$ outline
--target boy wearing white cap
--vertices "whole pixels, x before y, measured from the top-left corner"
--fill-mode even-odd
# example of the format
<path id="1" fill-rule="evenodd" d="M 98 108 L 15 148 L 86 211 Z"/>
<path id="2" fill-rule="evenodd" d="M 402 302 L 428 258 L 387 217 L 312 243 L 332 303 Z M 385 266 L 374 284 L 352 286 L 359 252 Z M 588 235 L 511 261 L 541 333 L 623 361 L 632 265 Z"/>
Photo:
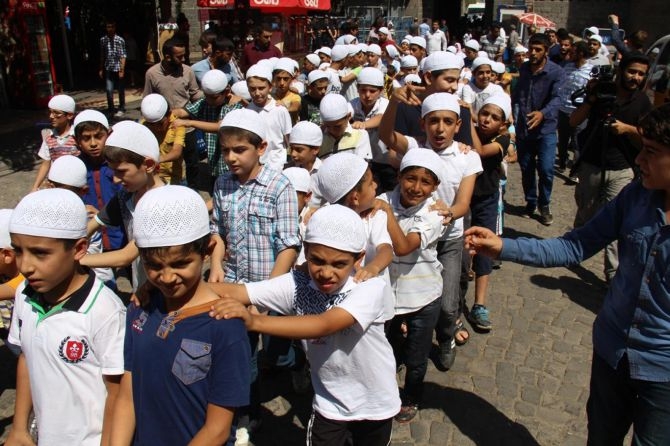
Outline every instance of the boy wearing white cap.
<path id="1" fill-rule="evenodd" d="M 301 106 L 299 112 L 299 121 L 308 121 L 321 126 L 322 122 L 319 107 L 321 101 L 328 91 L 329 85 L 329 75 L 325 71 L 319 70 L 313 70 L 308 74 L 307 81 L 307 93 L 301 99 Z"/>
<path id="2" fill-rule="evenodd" d="M 130 305 L 126 322 L 125 369 L 115 409 L 112 444 L 234 444 L 231 429 L 236 408 L 246 405 L 249 400 L 249 348 L 245 327 L 238 321 L 217 321 L 206 314 L 218 297 L 203 280 L 202 275 L 206 259 L 211 250 L 209 217 L 205 203 L 197 192 L 182 186 L 166 186 L 146 193 L 135 209 L 134 237 L 151 286 L 145 306 Z"/>
<path id="3" fill-rule="evenodd" d="M 221 121 L 230 111 L 244 107 L 238 97 L 233 94 L 229 85 L 227 76 L 220 70 L 214 69 L 207 72 L 202 78 L 202 89 L 205 97 L 195 102 L 187 104 L 184 109 L 178 109 L 171 112 L 179 118 L 175 121 L 175 125 L 195 128 L 202 132 L 207 152 L 207 159 L 210 169 L 211 177 L 206 190 L 211 193 L 217 177 L 228 171 L 220 150 L 218 132 Z"/>
<path id="4" fill-rule="evenodd" d="M 439 344 L 439 364 L 442 369 L 449 369 L 453 364 L 456 354 L 454 336 L 458 321 L 460 296 L 459 283 L 463 245 L 463 218 L 468 212 L 477 175 L 483 170 L 479 155 L 474 150 L 463 154 L 454 138 L 461 123 L 459 115 L 461 108 L 455 95 L 447 93 L 433 93 L 425 98 L 421 106 L 421 123 L 426 133 L 426 142 L 424 147 L 434 150 L 440 157 L 448 174 L 437 189 L 438 198 L 448 206 L 440 211 L 445 217 L 445 223 L 449 225 L 446 234 L 441 238 L 437 248 L 438 258 L 442 265 L 443 288 L 441 302 L 442 307 L 435 334 Z M 380 133 L 391 150 L 403 153 L 421 148 L 416 139 L 393 130 L 395 118 L 395 107 L 392 102 L 382 120 Z M 457 83 L 457 74 L 453 73 L 452 81 Z M 437 52 L 427 57 L 432 58 Z"/>
<path id="5" fill-rule="evenodd" d="M 298 114 L 301 104 L 301 96 L 290 90 L 291 84 L 294 79 L 295 66 L 293 60 L 289 58 L 281 58 L 274 67 L 273 72 L 273 84 L 272 97 L 278 104 L 282 105 L 288 110 L 292 120 L 292 125 L 298 121 Z"/>
<path id="6" fill-rule="evenodd" d="M 82 197 L 88 192 L 87 171 L 85 164 L 78 158 L 70 155 L 66 155 L 53 162 L 48 177 L 51 187 L 69 190 Z M 96 275 L 106 286 L 115 291 L 117 291 L 114 273 L 110 268 L 92 268 Z M 103 252 L 103 246 L 102 235 L 100 231 L 95 231 L 89 238 L 87 254 L 98 254 Z"/>
<path id="7" fill-rule="evenodd" d="M 146 274 L 139 260 L 137 247 L 132 240 L 133 214 L 138 201 L 148 191 L 165 185 L 158 173 L 159 153 L 158 141 L 148 128 L 133 121 L 121 121 L 113 126 L 112 133 L 107 139 L 104 153 L 105 159 L 114 172 L 115 181 L 122 183 L 123 189 L 105 205 L 88 224 L 89 235 L 103 226 L 123 227 L 130 241 L 123 249 L 87 256 L 80 262 L 88 267 L 117 267 L 132 266 L 132 289 L 136 290 L 146 279 Z"/>
<path id="8" fill-rule="evenodd" d="M 473 116 L 476 117 L 484 102 L 488 97 L 498 94 L 505 94 L 504 90 L 491 79 L 493 75 L 492 67 L 496 62 L 486 58 L 481 57 L 477 57 L 473 62 L 471 69 L 472 73 L 472 81 L 464 85 L 461 94 L 461 99 L 471 106 Z"/>
<path id="9" fill-rule="evenodd" d="M 181 184 L 184 180 L 184 162 L 182 154 L 185 142 L 186 127 L 176 124 L 177 117 L 168 109 L 168 104 L 165 98 L 159 94 L 153 93 L 143 97 L 141 104 L 142 123 L 150 130 L 159 142 L 160 157 L 159 176 L 166 184 Z"/>
<path id="10" fill-rule="evenodd" d="M 14 300 L 17 288 L 26 280 L 19 270 L 16 260 L 16 254 L 12 248 L 9 230 L 9 225 L 12 209 L 0 209 L 0 278 L 2 282 L 0 285 L 0 339 L 5 343 L 9 330 Z"/>
<path id="11" fill-rule="evenodd" d="M 311 365 L 312 380 L 315 392 L 313 411 L 307 430 L 307 443 L 316 446 L 344 445 L 348 436 L 353 436 L 353 445 L 386 446 L 390 442 L 393 416 L 398 412 L 400 405 L 395 377 L 395 364 L 392 350 L 384 334 L 386 282 L 376 277 L 358 284 L 353 278 L 356 263 L 362 259 L 366 237 L 362 221 L 356 213 L 343 206 L 333 205 L 318 209 L 308 222 L 305 238 L 307 273 L 296 270 L 267 281 L 241 285 L 216 284 L 217 293 L 232 296 L 216 303 L 211 315 L 221 318 L 243 318 L 248 329 L 288 338 L 305 339 L 306 352 Z M 289 316 L 283 317 L 253 315 L 242 305 L 254 304 Z"/>
<path id="12" fill-rule="evenodd" d="M 404 363 L 407 367 L 402 395 L 403 405 L 395 420 L 406 423 L 415 417 L 422 399 L 423 385 L 429 354 L 432 347 L 432 335 L 440 313 L 440 298 L 443 286 L 441 272 L 442 266 L 438 260 L 436 248 L 439 240 L 446 230 L 439 215 L 430 208 L 436 203 L 432 196 L 444 177 L 444 170 L 439 156 L 433 150 L 410 150 L 403 158 L 400 166 L 399 185 L 391 192 L 386 192 L 379 197 L 388 218 L 388 230 L 393 241 L 394 253 L 393 262 L 389 268 L 391 287 L 395 297 L 395 315 L 387 332 L 390 341 L 394 348 L 398 364 Z M 407 328 L 404 338 L 401 329 L 403 323 Z"/>
<path id="13" fill-rule="evenodd" d="M 310 175 L 316 173 L 323 162 L 318 157 L 323 139 L 323 134 L 321 128 L 317 125 L 311 122 L 305 121 L 301 121 L 294 126 L 289 138 L 290 148 L 290 154 L 293 166 L 306 169 Z"/>
<path id="14" fill-rule="evenodd" d="M 263 121 L 266 127 L 264 138 L 267 142 L 267 150 L 262 152 L 261 163 L 269 166 L 278 171 L 282 170 L 287 160 L 288 137 L 292 127 L 291 117 L 287 109 L 279 105 L 270 95 L 273 79 L 272 70 L 262 65 L 258 64 L 250 67 L 246 74 L 247 85 L 253 101 L 246 108 L 257 113 L 256 119 Z"/>
<path id="15" fill-rule="evenodd" d="M 108 120 L 104 114 L 95 110 L 85 110 L 77 114 L 73 125 L 77 144 L 81 151 L 80 158 L 86 166 L 88 187 L 83 196 L 84 203 L 96 209 L 102 209 L 121 189 L 121 185 L 114 181 L 114 174 L 104 158 L 104 147 L 110 131 Z M 119 228 L 110 227 L 99 229 L 102 236 L 103 250 L 114 250 L 119 249 L 126 245 L 127 241 L 124 231 Z"/>
<path id="16" fill-rule="evenodd" d="M 42 131 L 42 135 L 43 141 L 38 152 L 38 157 L 42 160 L 32 187 L 31 191 L 38 190 L 47 176 L 52 161 L 63 155 L 71 155 L 78 156 L 80 152 L 78 148 L 74 135 L 74 129 L 72 125 L 76 106 L 73 98 L 67 95 L 60 94 L 51 98 L 48 104 L 49 110 L 49 117 L 52 127 L 52 129 Z"/>
<path id="17" fill-rule="evenodd" d="M 352 110 L 351 106 L 343 96 L 334 94 L 327 94 L 322 100 L 320 104 L 320 112 L 323 123 L 323 129 L 324 135 L 319 156 L 324 159 L 334 153 L 345 151 L 350 151 L 364 159 L 368 160 L 372 158 L 372 154 L 369 135 L 365 130 L 353 128 L 349 122 L 352 116 Z"/>
<path id="18" fill-rule="evenodd" d="M 125 310 L 118 297 L 80 263 L 87 250 L 87 213 L 82 200 L 73 193 L 63 189 L 47 189 L 32 193 L 23 198 L 12 213 L 9 229 L 19 268 L 26 280 L 17 290 L 8 343 L 20 351 L 17 369 L 17 386 L 14 421 L 7 444 L 34 444 L 28 431 L 28 417 L 34 408 L 41 446 L 70 444 L 97 446 L 108 443 L 111 427 L 111 410 L 118 391 L 118 382 L 123 370 L 123 345 Z"/>

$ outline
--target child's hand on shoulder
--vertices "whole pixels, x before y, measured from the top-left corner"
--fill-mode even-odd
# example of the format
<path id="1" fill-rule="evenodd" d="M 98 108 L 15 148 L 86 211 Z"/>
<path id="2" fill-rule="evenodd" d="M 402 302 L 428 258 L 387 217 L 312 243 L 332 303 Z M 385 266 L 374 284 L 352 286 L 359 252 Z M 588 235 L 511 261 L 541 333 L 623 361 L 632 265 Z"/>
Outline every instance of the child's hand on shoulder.
<path id="1" fill-rule="evenodd" d="M 360 129 L 365 130 L 365 123 L 362 121 L 356 121 L 352 123 L 352 128 L 356 129 Z"/>
<path id="2" fill-rule="evenodd" d="M 371 265 L 367 265 L 357 270 L 353 280 L 358 283 L 359 283 L 378 276 L 380 271 L 375 267 Z"/>
<path id="3" fill-rule="evenodd" d="M 228 296 L 224 296 L 213 304 L 209 313 L 209 316 L 218 320 L 225 319 L 239 318 L 243 320 L 248 329 L 252 322 L 254 316 L 245 305 Z"/>

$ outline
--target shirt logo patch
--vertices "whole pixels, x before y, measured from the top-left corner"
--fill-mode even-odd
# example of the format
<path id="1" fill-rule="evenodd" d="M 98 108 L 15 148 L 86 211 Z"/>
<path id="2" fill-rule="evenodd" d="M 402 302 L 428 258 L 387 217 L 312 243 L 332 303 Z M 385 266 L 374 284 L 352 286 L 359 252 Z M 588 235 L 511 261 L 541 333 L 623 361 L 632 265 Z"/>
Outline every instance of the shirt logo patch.
<path id="1" fill-rule="evenodd" d="M 69 335 L 61 341 L 59 349 L 59 355 L 63 361 L 69 364 L 74 364 L 83 361 L 88 356 L 89 350 L 89 345 L 85 339 L 77 340 L 73 340 Z"/>
<path id="2" fill-rule="evenodd" d="M 134 320 L 133 321 L 131 326 L 133 330 L 139 333 L 143 333 L 143 326 L 147 321 L 148 317 L 147 313 L 143 312 Z"/>

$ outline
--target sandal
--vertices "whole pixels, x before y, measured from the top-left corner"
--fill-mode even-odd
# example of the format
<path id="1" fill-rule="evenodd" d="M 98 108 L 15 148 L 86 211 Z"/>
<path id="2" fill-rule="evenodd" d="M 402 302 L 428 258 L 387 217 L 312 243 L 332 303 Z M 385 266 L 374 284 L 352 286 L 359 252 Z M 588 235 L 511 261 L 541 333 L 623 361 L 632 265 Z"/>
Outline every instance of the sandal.
<path id="1" fill-rule="evenodd" d="M 454 336 L 455 343 L 459 346 L 465 345 L 469 341 L 470 334 L 467 328 L 466 328 L 461 320 L 458 320 L 455 327 Z M 456 336 L 460 335 L 460 339 Z"/>

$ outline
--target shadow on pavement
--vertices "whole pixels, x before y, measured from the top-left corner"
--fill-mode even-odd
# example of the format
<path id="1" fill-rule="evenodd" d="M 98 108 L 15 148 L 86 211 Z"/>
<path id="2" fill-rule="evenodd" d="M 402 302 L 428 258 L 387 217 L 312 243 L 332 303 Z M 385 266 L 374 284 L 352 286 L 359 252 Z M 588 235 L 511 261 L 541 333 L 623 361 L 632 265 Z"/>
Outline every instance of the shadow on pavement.
<path id="1" fill-rule="evenodd" d="M 578 278 L 567 276 L 553 277 L 549 275 L 537 274 L 530 277 L 530 282 L 544 289 L 560 290 L 572 301 L 595 314 L 599 312 L 603 302 L 603 297 L 605 293 L 604 282 L 596 277 L 598 283 L 592 283 L 587 280 L 580 277 Z M 574 267 L 570 269 L 574 271 Z"/>
<path id="2" fill-rule="evenodd" d="M 424 401 L 421 407 L 441 409 L 459 431 L 477 445 L 481 446 L 500 445 L 531 446 L 539 446 L 539 444 L 525 426 L 510 419 L 489 402 L 473 393 L 460 389 L 445 387 L 426 381 L 424 391 Z"/>

